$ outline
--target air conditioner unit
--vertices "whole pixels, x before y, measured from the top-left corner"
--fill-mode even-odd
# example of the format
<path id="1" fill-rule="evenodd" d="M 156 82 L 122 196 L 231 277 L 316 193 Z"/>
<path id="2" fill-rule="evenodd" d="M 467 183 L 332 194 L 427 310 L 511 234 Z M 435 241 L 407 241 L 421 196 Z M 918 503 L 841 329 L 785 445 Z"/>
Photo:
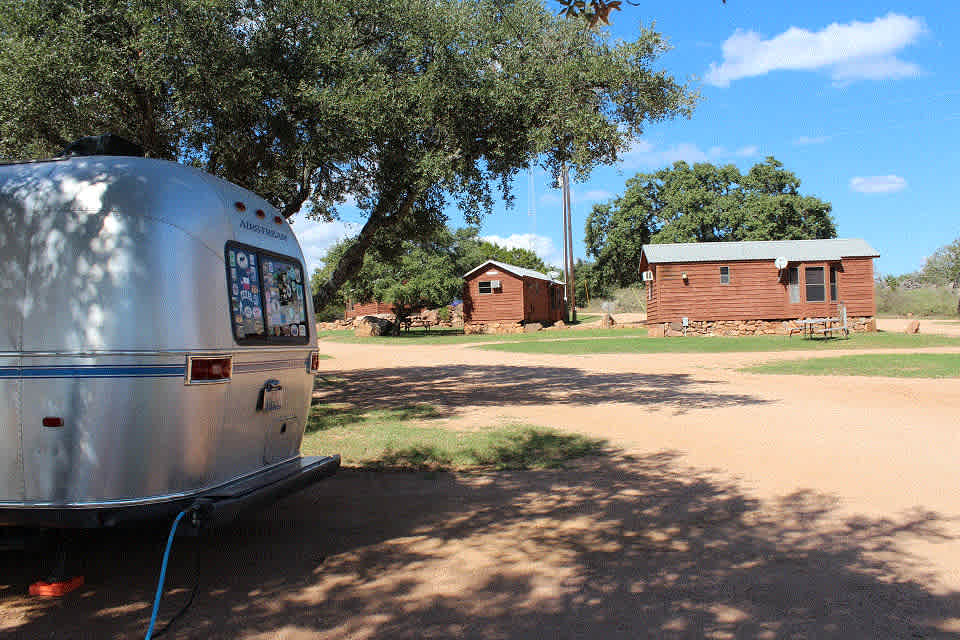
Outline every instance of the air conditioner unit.
<path id="1" fill-rule="evenodd" d="M 642 280 L 645 282 L 649 282 L 654 280 L 654 275 L 652 271 L 653 270 L 647 270 L 642 273 Z"/>

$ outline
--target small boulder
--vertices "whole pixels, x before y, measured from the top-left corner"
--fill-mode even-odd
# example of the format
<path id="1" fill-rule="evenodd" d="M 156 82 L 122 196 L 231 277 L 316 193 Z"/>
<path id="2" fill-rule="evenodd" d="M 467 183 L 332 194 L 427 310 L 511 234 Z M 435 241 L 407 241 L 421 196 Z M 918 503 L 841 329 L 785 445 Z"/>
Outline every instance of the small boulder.
<path id="1" fill-rule="evenodd" d="M 919 326 L 920 328 L 919 320 L 913 319 L 907 324 L 904 330 L 905 334 L 915 334 L 919 333 Z"/>
<path id="2" fill-rule="evenodd" d="M 389 335 L 393 328 L 393 322 L 384 317 L 374 316 L 364 316 L 357 319 L 354 323 L 354 334 L 357 336 L 367 337 Z"/>
<path id="3" fill-rule="evenodd" d="M 532 333 L 540 331 L 543 329 L 543 325 L 540 323 L 528 323 L 524 325 L 524 331 L 527 333 Z"/>
<path id="4" fill-rule="evenodd" d="M 566 323 L 562 320 L 557 320 L 553 325 L 554 328 L 562 328 L 566 327 Z"/>
<path id="5" fill-rule="evenodd" d="M 653 324 L 647 326 L 647 333 L 648 337 L 654 338 L 659 337 L 665 337 L 665 325 L 661 324 Z"/>

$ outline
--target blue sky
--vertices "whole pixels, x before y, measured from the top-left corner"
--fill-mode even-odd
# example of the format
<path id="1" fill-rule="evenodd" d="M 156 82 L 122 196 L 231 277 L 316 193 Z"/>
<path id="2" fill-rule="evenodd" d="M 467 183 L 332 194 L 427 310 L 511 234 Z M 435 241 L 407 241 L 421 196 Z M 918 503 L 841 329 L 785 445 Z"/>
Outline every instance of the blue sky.
<path id="1" fill-rule="evenodd" d="M 676 3 L 646 3 L 613 14 L 613 35 L 630 38 L 640 23 L 654 23 L 674 47 L 657 64 L 700 90 L 703 98 L 691 118 L 652 124 L 619 166 L 596 169 L 587 182 L 574 184 L 574 254 L 584 258 L 583 225 L 592 205 L 622 194 L 625 181 L 635 174 L 668 166 L 676 160 L 734 163 L 744 169 L 772 154 L 802 180 L 801 192 L 830 201 L 840 237 L 863 237 L 881 253 L 876 271 L 897 274 L 918 269 L 932 251 L 960 236 L 960 209 L 953 191 L 960 169 L 960 3 L 944 2 L 819 2 L 777 3 L 742 0 L 692 0 Z M 530 216 L 529 176 L 517 180 L 515 206 L 509 210 L 502 204 L 483 223 L 481 234 L 507 245 L 532 248 L 548 261 L 559 265 L 562 235 L 559 193 L 550 187 L 548 175 L 535 173 L 533 199 L 537 216 Z M 319 264 L 327 247 L 363 218 L 347 207 L 340 222 L 327 225 L 301 220 L 295 224 L 311 270 Z M 463 217 L 452 211 L 451 224 L 461 226 Z"/>

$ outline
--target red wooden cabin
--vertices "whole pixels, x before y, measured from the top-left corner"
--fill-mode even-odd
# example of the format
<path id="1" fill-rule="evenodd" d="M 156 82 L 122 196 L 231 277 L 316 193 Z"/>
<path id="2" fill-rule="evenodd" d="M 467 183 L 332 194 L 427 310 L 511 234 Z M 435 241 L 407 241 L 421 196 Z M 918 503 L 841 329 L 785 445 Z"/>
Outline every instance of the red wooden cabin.
<path id="1" fill-rule="evenodd" d="M 344 319 L 349 319 L 367 315 L 388 314 L 395 314 L 395 309 L 393 304 L 376 301 L 358 302 L 349 301 L 346 305 L 344 313 Z"/>
<path id="2" fill-rule="evenodd" d="M 879 256 L 877 251 L 861 239 L 827 239 L 815 240 L 653 244 L 642 246 L 641 271 L 647 287 L 647 322 L 652 323 L 690 321 L 751 320 L 783 320 L 836 315 L 839 302 L 845 302 L 849 316 L 870 317 L 875 315 L 873 259 Z"/>
<path id="3" fill-rule="evenodd" d="M 551 324 L 562 319 L 564 314 L 564 284 L 542 273 L 492 260 L 488 260 L 464 275 L 463 299 L 465 323 L 514 322 Z"/>

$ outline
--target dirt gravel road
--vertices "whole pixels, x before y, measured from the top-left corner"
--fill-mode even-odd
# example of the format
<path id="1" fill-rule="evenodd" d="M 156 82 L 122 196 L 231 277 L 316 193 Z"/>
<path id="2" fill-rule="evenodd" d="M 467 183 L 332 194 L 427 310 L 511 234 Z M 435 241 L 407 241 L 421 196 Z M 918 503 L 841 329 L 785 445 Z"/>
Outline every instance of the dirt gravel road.
<path id="1" fill-rule="evenodd" d="M 196 603 L 171 635 L 184 638 L 960 638 L 960 494 L 955 453 L 960 449 L 960 380 L 763 376 L 736 372 L 742 364 L 810 354 L 650 354 L 571 356 L 508 354 L 451 346 L 323 344 L 325 374 L 338 380 L 322 398 L 373 410 L 424 402 L 440 408 L 450 428 L 522 422 L 601 436 L 610 442 L 610 453 L 560 471 L 479 474 L 346 472 L 218 531 L 207 542 L 178 541 L 171 570 L 166 615 L 182 603 L 193 573 L 193 553 L 200 548 L 202 588 Z M 59 602 L 35 601 L 22 596 L 40 560 L 0 553 L 0 637 L 119 638 L 143 634 L 165 530 L 154 529 L 93 535 L 85 541 L 88 587 Z"/>

